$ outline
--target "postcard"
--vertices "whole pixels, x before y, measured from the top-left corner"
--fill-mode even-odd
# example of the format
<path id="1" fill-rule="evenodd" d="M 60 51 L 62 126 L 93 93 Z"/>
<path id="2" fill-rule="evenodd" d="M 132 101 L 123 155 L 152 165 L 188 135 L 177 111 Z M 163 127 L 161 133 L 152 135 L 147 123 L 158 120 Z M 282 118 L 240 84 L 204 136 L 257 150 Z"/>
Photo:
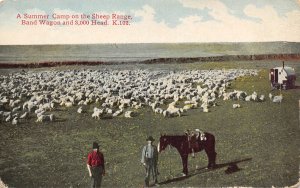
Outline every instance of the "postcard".
<path id="1" fill-rule="evenodd" d="M 0 187 L 299 187 L 300 99 L 300 0 L 277 1 L 261 0 L 163 0 L 4 0 L 0 1 Z"/>

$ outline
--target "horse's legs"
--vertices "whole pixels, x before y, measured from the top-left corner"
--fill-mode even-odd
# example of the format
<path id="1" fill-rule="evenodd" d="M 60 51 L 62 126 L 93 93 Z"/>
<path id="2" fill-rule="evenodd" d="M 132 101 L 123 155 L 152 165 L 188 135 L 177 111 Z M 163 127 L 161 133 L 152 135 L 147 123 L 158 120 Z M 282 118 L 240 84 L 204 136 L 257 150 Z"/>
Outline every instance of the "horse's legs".
<path id="1" fill-rule="evenodd" d="M 188 154 L 181 154 L 181 156 L 183 167 L 183 172 L 186 176 L 188 173 Z"/>
<path id="2" fill-rule="evenodd" d="M 208 158 L 208 168 L 212 168 L 215 167 L 216 163 L 216 157 L 217 153 L 215 151 L 215 139 L 213 135 L 209 135 L 208 134 L 207 139 L 205 142 L 204 148 Z"/>
<path id="3" fill-rule="evenodd" d="M 210 168 L 214 168 L 216 165 L 216 157 L 217 153 L 215 152 L 213 152 L 205 150 L 208 157 L 209 162 L 208 160 L 208 166 L 206 167 Z"/>

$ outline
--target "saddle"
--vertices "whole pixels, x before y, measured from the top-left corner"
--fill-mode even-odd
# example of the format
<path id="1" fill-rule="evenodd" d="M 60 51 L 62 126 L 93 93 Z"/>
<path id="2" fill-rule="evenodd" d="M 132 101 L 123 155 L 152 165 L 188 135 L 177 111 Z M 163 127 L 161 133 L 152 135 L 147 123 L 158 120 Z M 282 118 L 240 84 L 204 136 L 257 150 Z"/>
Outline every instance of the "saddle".
<path id="1" fill-rule="evenodd" d="M 205 134 L 201 132 L 201 133 L 198 138 L 197 138 L 195 134 L 186 134 L 188 138 L 188 145 L 191 150 L 192 148 L 194 152 L 198 152 L 202 150 L 203 148 L 202 143 L 203 145 L 202 141 L 203 143 L 206 139 Z"/>
<path id="2" fill-rule="evenodd" d="M 193 152 L 197 152 L 200 151 L 200 143 L 198 139 L 197 141 L 196 135 L 192 135 L 191 137 L 190 135 L 189 143 L 189 147 L 195 151 Z"/>

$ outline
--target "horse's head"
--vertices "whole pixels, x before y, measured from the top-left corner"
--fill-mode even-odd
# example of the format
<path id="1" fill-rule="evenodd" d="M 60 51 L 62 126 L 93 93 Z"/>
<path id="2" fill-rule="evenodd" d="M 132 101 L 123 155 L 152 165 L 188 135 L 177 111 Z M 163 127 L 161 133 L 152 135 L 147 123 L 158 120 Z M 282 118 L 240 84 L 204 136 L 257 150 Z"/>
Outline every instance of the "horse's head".
<path id="1" fill-rule="evenodd" d="M 161 135 L 158 145 L 157 149 L 158 147 L 158 152 L 160 152 L 164 150 L 170 143 L 169 144 L 169 140 L 166 135 Z"/>

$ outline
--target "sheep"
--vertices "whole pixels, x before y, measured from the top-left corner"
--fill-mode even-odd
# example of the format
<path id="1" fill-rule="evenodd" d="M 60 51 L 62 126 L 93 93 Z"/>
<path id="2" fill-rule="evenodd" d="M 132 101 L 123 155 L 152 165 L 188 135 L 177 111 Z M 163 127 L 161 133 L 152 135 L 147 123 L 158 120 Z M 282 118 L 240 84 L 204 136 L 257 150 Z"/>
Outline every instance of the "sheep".
<path id="1" fill-rule="evenodd" d="M 35 112 L 33 113 L 38 114 L 43 114 L 45 111 L 44 110 L 39 108 L 40 109 L 35 110 Z"/>
<path id="2" fill-rule="evenodd" d="M 12 121 L 12 125 L 17 125 L 18 123 L 18 119 L 17 121 L 18 117 L 15 117 Z"/>
<path id="3" fill-rule="evenodd" d="M 281 95 L 277 96 L 274 96 L 273 100 L 271 100 L 275 103 L 281 103 L 283 99 L 283 96 Z"/>
<path id="4" fill-rule="evenodd" d="M 273 96 L 270 92 L 269 94 L 269 98 L 272 102 L 273 98 Z"/>
<path id="5" fill-rule="evenodd" d="M 63 105 L 65 105 L 65 107 L 72 107 L 73 105 L 73 103 L 71 102 L 67 102 Z"/>
<path id="6" fill-rule="evenodd" d="M 77 111 L 78 113 L 82 113 L 83 111 L 82 107 L 83 106 L 79 107 Z"/>
<path id="7" fill-rule="evenodd" d="M 8 115 L 5 120 L 5 122 L 9 122 L 11 119 L 11 115 Z"/>
<path id="8" fill-rule="evenodd" d="M 132 118 L 134 116 L 134 112 L 132 111 L 126 111 L 124 115 L 125 118 Z"/>
<path id="9" fill-rule="evenodd" d="M 17 106 L 19 107 L 16 107 L 12 109 L 12 113 L 16 112 L 17 111 L 21 110 L 21 106 Z"/>
<path id="10" fill-rule="evenodd" d="M 108 108 L 106 108 L 105 111 L 107 114 L 112 114 L 113 112 L 113 110 Z"/>
<path id="11" fill-rule="evenodd" d="M 179 108 L 175 108 L 177 107 L 173 108 L 168 108 L 167 110 L 163 111 L 163 116 L 166 117 L 179 116 L 180 118 L 182 111 L 183 113 L 183 109 Z"/>
<path id="12" fill-rule="evenodd" d="M 27 119 L 29 117 L 29 113 L 27 112 L 24 113 L 24 114 L 20 116 L 20 119 Z"/>
<path id="13" fill-rule="evenodd" d="M 12 113 L 13 112 L 9 112 L 3 111 L 2 113 L 3 117 L 7 117 L 11 115 Z"/>
<path id="14" fill-rule="evenodd" d="M 39 108 L 44 110 L 45 111 L 51 111 L 54 107 L 54 103 L 44 103 L 46 104 L 41 104 Z"/>
<path id="15" fill-rule="evenodd" d="M 255 90 L 251 96 L 251 98 L 253 101 L 257 101 L 257 92 L 256 94 Z"/>
<path id="16" fill-rule="evenodd" d="M 156 110 L 154 109 L 158 106 L 158 102 L 151 103 L 151 101 L 149 104 L 154 112 Z"/>
<path id="17" fill-rule="evenodd" d="M 186 110 L 192 109 L 193 104 L 192 106 L 192 104 L 187 104 L 189 105 L 184 105 L 183 109 Z"/>
<path id="18" fill-rule="evenodd" d="M 0 103 L 4 105 L 9 104 L 12 106 L 22 105 L 23 100 L 30 99 L 23 102 L 23 110 L 30 112 L 38 109 L 37 116 L 42 115 L 46 111 L 55 109 L 55 104 L 68 107 L 76 105 L 88 105 L 94 102 L 106 101 L 102 104 L 104 108 L 118 109 L 122 111 L 127 107 L 138 109 L 142 107 L 142 103 L 150 106 L 154 112 L 158 106 L 166 103 L 166 100 L 172 100 L 175 102 L 169 106 L 166 113 L 171 114 L 172 110 L 176 111 L 176 102 L 185 99 L 195 102 L 190 106 L 186 106 L 178 111 L 183 111 L 191 108 L 197 108 L 199 102 L 206 103 L 207 108 L 214 105 L 217 97 L 225 96 L 223 100 L 234 99 L 243 100 L 244 96 L 237 91 L 226 94 L 226 90 L 232 80 L 239 76 L 252 75 L 256 75 L 257 70 L 228 70 L 224 71 L 216 70 L 170 71 L 160 70 L 156 71 L 140 70 L 106 70 L 79 70 L 34 72 L 26 74 L 21 74 L 17 73 L 12 76 L 0 76 L 1 81 L 1 85 L 4 91 L 0 96 Z M 23 87 L 17 88 L 15 87 L 17 81 Z M 193 87 L 193 83 L 201 83 L 197 87 Z M 14 93 L 9 96 L 4 93 L 10 93 Z M 22 100 L 18 99 L 14 100 L 20 96 Z"/>
<path id="19" fill-rule="evenodd" d="M 240 104 L 233 104 L 233 109 L 240 108 L 241 107 Z"/>
<path id="20" fill-rule="evenodd" d="M 203 112 L 207 113 L 208 111 L 209 113 L 209 109 L 206 107 L 204 107 L 203 110 Z"/>
<path id="21" fill-rule="evenodd" d="M 143 104 L 142 103 L 138 103 L 140 104 L 133 105 L 133 108 L 138 109 L 142 108 Z"/>
<path id="22" fill-rule="evenodd" d="M 122 114 L 123 110 L 118 110 L 114 112 L 112 116 L 114 117 L 118 116 Z"/>
<path id="23" fill-rule="evenodd" d="M 0 100 L 1 103 L 5 105 L 5 104 L 9 103 L 9 98 L 8 100 L 7 96 L 6 96 Z"/>
<path id="24" fill-rule="evenodd" d="M 92 103 L 92 99 L 87 98 L 83 103 L 83 105 L 87 105 L 86 106 Z"/>
<path id="25" fill-rule="evenodd" d="M 50 122 L 54 121 L 55 116 L 52 114 L 48 115 L 39 115 L 37 118 L 36 122 L 44 122 L 49 121 L 47 122 L 51 121 Z"/>
<path id="26" fill-rule="evenodd" d="M 31 111 L 35 110 L 36 106 L 35 103 L 31 102 L 32 101 L 28 101 L 24 103 L 23 106 L 23 110 L 26 110 L 26 108 L 28 112 L 33 112 Z"/>
<path id="27" fill-rule="evenodd" d="M 173 109 L 178 109 L 174 106 L 177 104 L 177 101 L 173 101 L 173 102 L 169 104 L 167 110 L 170 110 L 168 109 L 172 110 Z"/>
<path id="28" fill-rule="evenodd" d="M 103 114 L 103 110 L 96 110 L 98 111 L 94 111 L 92 115 L 92 117 L 96 119 L 100 119 L 100 118 Z"/>
<path id="29" fill-rule="evenodd" d="M 263 95 L 262 94 L 259 98 L 259 101 L 262 102 L 265 100 L 265 96 Z"/>
<path id="30" fill-rule="evenodd" d="M 15 101 L 11 100 L 10 99 L 9 106 L 13 108 L 21 102 L 22 101 L 18 99 L 18 100 Z"/>
<path id="31" fill-rule="evenodd" d="M 246 97 L 245 100 L 246 101 L 250 101 L 252 99 L 252 95 L 250 95 Z"/>
<path id="32" fill-rule="evenodd" d="M 36 117 L 38 117 L 44 114 L 45 112 L 46 111 L 42 111 L 38 113 L 36 113 Z"/>

